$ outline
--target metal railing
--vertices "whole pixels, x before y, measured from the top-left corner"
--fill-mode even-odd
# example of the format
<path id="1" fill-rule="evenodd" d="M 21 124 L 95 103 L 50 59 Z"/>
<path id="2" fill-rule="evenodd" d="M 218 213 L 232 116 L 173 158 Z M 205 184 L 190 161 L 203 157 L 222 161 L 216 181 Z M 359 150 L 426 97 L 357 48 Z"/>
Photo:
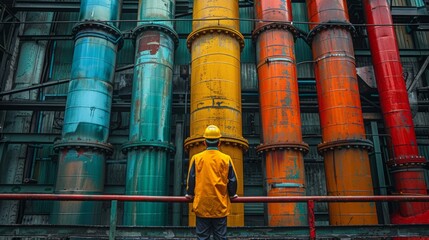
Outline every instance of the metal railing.
<path id="1" fill-rule="evenodd" d="M 396 225 L 392 224 L 374 225 L 328 226 L 316 226 L 316 220 L 314 208 L 316 202 L 429 202 L 429 196 L 411 195 L 404 195 L 400 196 L 278 196 L 274 197 L 266 196 L 239 197 L 230 201 L 234 203 L 273 203 L 306 202 L 308 213 L 308 226 L 288 227 L 228 227 L 228 237 L 241 238 L 263 237 L 267 239 L 280 237 L 284 239 L 291 238 L 302 238 L 311 239 L 331 237 L 356 237 L 363 238 L 398 237 L 429 237 L 429 224 L 418 224 Z M 110 226 L 30 225 L 17 224 L 13 225 L 0 225 L 0 236 L 16 237 L 43 236 L 66 238 L 70 236 L 103 237 L 111 240 L 121 238 L 137 238 L 146 237 L 157 239 L 167 238 L 171 239 L 184 238 L 191 238 L 195 237 L 192 227 L 174 227 L 170 226 L 156 227 L 117 226 L 117 213 L 118 201 L 165 202 L 188 203 L 192 201 L 182 196 L 149 196 L 127 195 L 89 195 L 67 194 L 33 194 L 29 193 L 15 194 L 0 194 L 0 200 L 39 200 L 72 201 L 111 201 Z M 120 234 L 116 233 L 120 229 Z"/>

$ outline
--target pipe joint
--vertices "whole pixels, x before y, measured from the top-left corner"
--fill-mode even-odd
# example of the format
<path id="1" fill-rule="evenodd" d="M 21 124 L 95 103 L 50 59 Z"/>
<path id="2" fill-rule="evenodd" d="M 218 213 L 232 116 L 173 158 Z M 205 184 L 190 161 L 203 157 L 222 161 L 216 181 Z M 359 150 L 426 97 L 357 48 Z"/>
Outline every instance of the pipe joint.
<path id="1" fill-rule="evenodd" d="M 421 156 L 414 155 L 410 156 L 404 156 L 400 157 L 392 158 L 387 161 L 387 164 L 391 172 L 407 171 L 411 168 L 427 168 L 428 165 L 426 160 L 424 156 Z"/>
<path id="2" fill-rule="evenodd" d="M 220 139 L 221 144 L 224 145 L 230 145 L 235 146 L 240 148 L 244 151 L 247 151 L 249 147 L 248 142 L 246 139 L 237 137 L 227 137 L 223 135 Z M 203 144 L 205 138 L 201 137 L 190 137 L 185 140 L 184 146 L 187 152 L 190 148 L 195 147 L 201 144 Z"/>
<path id="3" fill-rule="evenodd" d="M 245 45 L 244 40 L 244 36 L 238 31 L 228 28 L 218 26 L 220 27 L 209 27 L 203 28 L 193 32 L 188 36 L 187 41 L 187 45 L 188 49 L 191 49 L 192 44 L 199 36 L 209 34 L 223 34 L 228 35 L 234 38 L 239 42 L 241 50 L 242 49 L 243 49 Z"/>
<path id="4" fill-rule="evenodd" d="M 318 153 L 321 155 L 326 152 L 331 151 L 345 149 L 349 149 L 353 148 L 362 149 L 369 151 L 372 151 L 373 147 L 373 145 L 371 141 L 366 139 L 347 139 L 343 140 L 340 140 L 323 143 L 322 143 L 317 146 L 318 150 Z"/>
<path id="5" fill-rule="evenodd" d="M 281 143 L 267 144 L 260 144 L 256 149 L 256 151 L 260 154 L 267 152 L 274 151 L 298 151 L 304 153 L 302 154 L 307 154 L 309 151 L 309 145 L 303 142 L 299 143 L 289 142 L 285 143 Z"/>
<path id="6" fill-rule="evenodd" d="M 111 144 L 107 143 L 98 142 L 90 141 L 77 141 L 61 140 L 54 143 L 54 150 L 57 152 L 66 149 L 77 149 L 75 150 L 82 149 L 96 151 L 104 153 L 107 155 L 111 155 L 113 152 L 113 147 Z"/>
<path id="7" fill-rule="evenodd" d="M 349 55 L 345 53 L 329 53 L 327 54 L 326 54 L 314 60 L 315 63 L 317 63 L 322 60 L 333 57 L 341 57 L 348 58 L 354 61 L 355 61 L 355 57 L 353 55 Z"/>
<path id="8" fill-rule="evenodd" d="M 155 141 L 132 141 L 134 142 L 129 142 L 123 145 L 122 144 L 121 151 L 125 154 L 126 154 L 131 151 L 140 150 L 146 150 L 165 151 L 171 153 L 175 153 L 175 148 L 173 144 L 169 142 Z"/>
<path id="9" fill-rule="evenodd" d="M 344 29 L 350 32 L 354 38 L 356 36 L 357 32 L 355 28 L 350 22 L 346 21 L 342 22 L 334 21 L 329 21 L 327 22 L 321 23 L 315 27 L 308 33 L 307 38 L 307 42 L 311 44 L 311 43 L 316 35 L 321 32 L 325 30 L 330 29 L 337 28 Z"/>
<path id="10" fill-rule="evenodd" d="M 253 41 L 256 41 L 259 36 L 260 35 L 264 32 L 270 30 L 282 30 L 289 31 L 293 35 L 295 40 L 298 38 L 303 37 L 300 31 L 294 26 L 292 22 L 287 22 L 283 23 L 277 22 L 273 22 L 255 29 L 252 33 L 252 37 Z"/>
<path id="11" fill-rule="evenodd" d="M 144 32 L 147 31 L 160 31 L 165 33 L 169 36 L 171 37 L 175 44 L 175 47 L 177 47 L 179 43 L 179 39 L 178 35 L 175 30 L 171 28 L 164 25 L 153 23 L 152 24 L 148 24 L 140 25 L 135 28 L 132 33 L 132 37 L 135 39 Z"/>
<path id="12" fill-rule="evenodd" d="M 258 69 L 262 66 L 266 64 L 274 63 L 275 62 L 279 62 L 292 63 L 292 64 L 296 62 L 291 58 L 266 58 L 266 59 L 257 65 L 257 69 Z"/>
<path id="13" fill-rule="evenodd" d="M 102 22 L 88 21 L 84 21 L 86 22 L 81 22 L 75 25 L 72 30 L 73 35 L 75 40 L 84 37 L 97 37 L 105 39 L 113 43 L 118 45 L 118 49 L 122 48 L 123 44 L 123 39 L 121 31 L 115 27 Z"/>
<path id="14" fill-rule="evenodd" d="M 284 182 L 282 183 L 275 183 L 269 184 L 269 185 L 271 189 L 278 188 L 304 188 L 306 187 L 302 184 L 296 183 L 292 183 Z"/>

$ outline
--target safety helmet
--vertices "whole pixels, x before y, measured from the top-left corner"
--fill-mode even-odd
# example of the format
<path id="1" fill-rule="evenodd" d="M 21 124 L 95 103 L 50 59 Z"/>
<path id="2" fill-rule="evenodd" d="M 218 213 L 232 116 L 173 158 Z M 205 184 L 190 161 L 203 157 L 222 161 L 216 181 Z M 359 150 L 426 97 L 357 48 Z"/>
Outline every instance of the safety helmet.
<path id="1" fill-rule="evenodd" d="M 204 133 L 203 137 L 207 139 L 219 139 L 221 137 L 221 133 L 219 128 L 217 126 L 213 125 L 209 125 L 206 129 Z"/>

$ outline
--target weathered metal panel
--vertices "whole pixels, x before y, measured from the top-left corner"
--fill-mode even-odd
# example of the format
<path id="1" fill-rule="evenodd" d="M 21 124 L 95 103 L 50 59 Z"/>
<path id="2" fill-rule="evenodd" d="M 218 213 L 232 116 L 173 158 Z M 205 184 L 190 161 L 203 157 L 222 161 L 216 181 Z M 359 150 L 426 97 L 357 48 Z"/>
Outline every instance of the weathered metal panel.
<path id="1" fill-rule="evenodd" d="M 176 65 L 189 65 L 191 61 L 191 55 L 190 51 L 187 46 L 187 42 L 186 39 L 179 39 L 179 43 L 178 46 L 175 51 L 175 59 L 174 61 Z"/>
<path id="2" fill-rule="evenodd" d="M 394 26 L 397 38 L 398 44 L 399 49 L 414 49 L 415 47 L 412 34 L 408 33 L 407 28 L 406 26 Z"/>
<path id="3" fill-rule="evenodd" d="M 255 63 L 241 63 L 241 87 L 242 91 L 257 91 L 258 89 L 258 80 Z"/>
<path id="4" fill-rule="evenodd" d="M 323 162 L 312 162 L 310 163 L 305 163 L 306 183 L 306 196 L 327 196 L 325 171 Z M 328 213 L 328 204 L 319 202 L 315 204 L 315 211 L 319 212 Z"/>
<path id="5" fill-rule="evenodd" d="M 244 40 L 245 44 L 245 45 L 242 51 L 241 52 L 241 63 L 254 63 L 256 58 L 256 54 L 255 56 L 256 51 L 254 43 L 252 39 L 247 38 Z"/>
<path id="6" fill-rule="evenodd" d="M 428 49 L 429 47 L 429 32 L 427 31 L 418 31 L 414 32 L 414 33 L 416 45 L 417 48 L 424 49 Z"/>
<path id="7" fill-rule="evenodd" d="M 134 64 L 134 56 L 135 50 L 134 39 L 125 39 L 122 47 L 118 53 L 117 56 L 117 68 L 130 65 L 130 64 Z M 134 20 L 138 19 L 136 13 L 126 13 L 121 15 L 121 20 L 126 20 L 122 22 L 121 23 L 119 27 L 123 34 L 130 34 L 133 28 L 134 29 L 136 25 L 136 21 L 126 21 L 129 20 Z"/>
<path id="8" fill-rule="evenodd" d="M 295 43 L 295 53 L 297 66 L 297 70 L 298 78 L 314 78 L 313 62 L 312 55 L 310 47 L 302 38 L 298 38 Z M 305 3 L 292 3 L 292 7 L 293 21 L 296 22 L 308 22 L 307 12 L 307 8 Z M 305 32 L 309 32 L 308 24 L 300 24 L 298 23 L 294 26 Z"/>
<path id="9" fill-rule="evenodd" d="M 250 19 L 254 19 L 254 8 L 252 7 L 241 7 L 239 10 L 239 18 L 244 20 L 240 21 L 240 32 L 244 35 L 246 35 L 251 34 L 254 28 L 254 22 L 252 21 L 250 21 Z"/>

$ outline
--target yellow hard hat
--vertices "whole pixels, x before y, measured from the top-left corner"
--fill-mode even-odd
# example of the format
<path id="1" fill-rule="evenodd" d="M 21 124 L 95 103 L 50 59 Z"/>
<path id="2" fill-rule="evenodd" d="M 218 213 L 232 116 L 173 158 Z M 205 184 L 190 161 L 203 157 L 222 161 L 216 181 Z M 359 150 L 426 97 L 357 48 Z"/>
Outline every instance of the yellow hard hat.
<path id="1" fill-rule="evenodd" d="M 207 139 L 219 139 L 221 137 L 221 133 L 219 128 L 217 126 L 213 125 L 209 125 L 206 129 L 204 133 L 203 137 Z"/>

